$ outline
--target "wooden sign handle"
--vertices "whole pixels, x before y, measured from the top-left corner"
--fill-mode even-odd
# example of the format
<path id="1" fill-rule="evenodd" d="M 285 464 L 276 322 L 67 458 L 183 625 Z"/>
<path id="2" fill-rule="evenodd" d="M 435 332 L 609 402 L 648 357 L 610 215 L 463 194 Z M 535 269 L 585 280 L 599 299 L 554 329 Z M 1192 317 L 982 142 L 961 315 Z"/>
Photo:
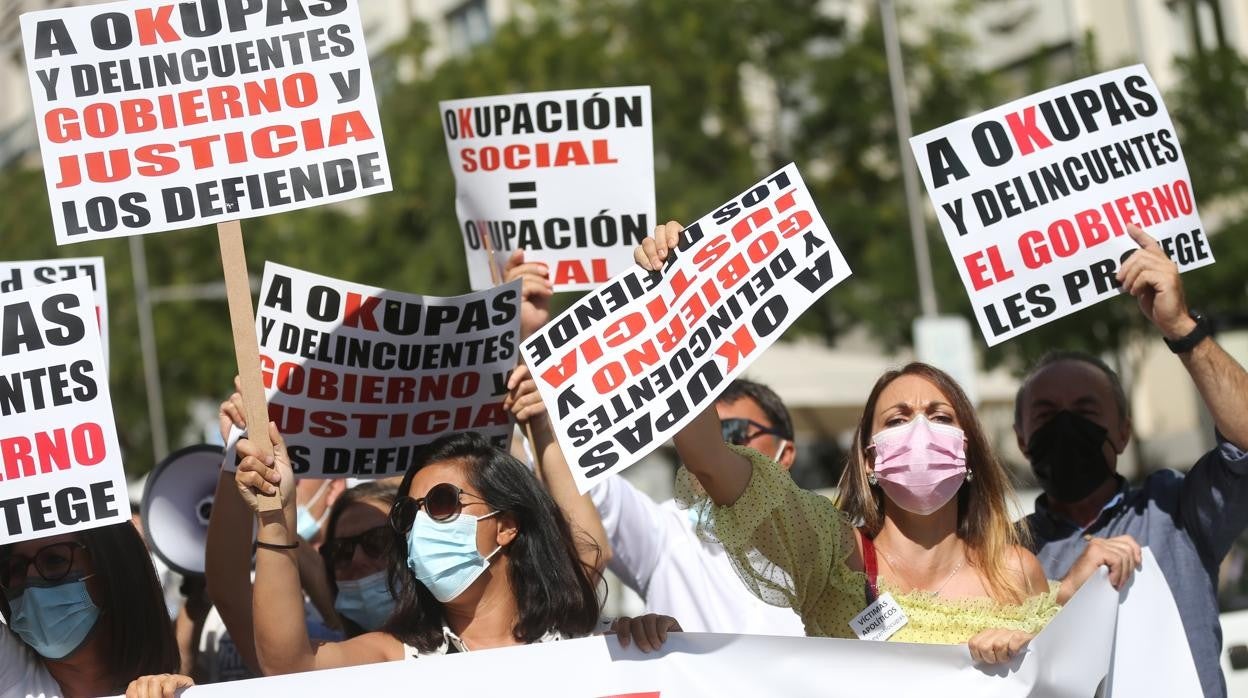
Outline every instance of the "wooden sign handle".
<path id="1" fill-rule="evenodd" d="M 217 228 L 234 344 L 248 431 L 248 439 L 260 447 L 264 457 L 272 456 L 273 449 L 269 437 L 267 404 L 260 372 L 258 339 L 255 330 L 255 319 L 240 222 L 236 220 L 218 224 Z M 261 511 L 281 510 L 280 496 L 276 495 L 264 495 L 257 493 Z"/>

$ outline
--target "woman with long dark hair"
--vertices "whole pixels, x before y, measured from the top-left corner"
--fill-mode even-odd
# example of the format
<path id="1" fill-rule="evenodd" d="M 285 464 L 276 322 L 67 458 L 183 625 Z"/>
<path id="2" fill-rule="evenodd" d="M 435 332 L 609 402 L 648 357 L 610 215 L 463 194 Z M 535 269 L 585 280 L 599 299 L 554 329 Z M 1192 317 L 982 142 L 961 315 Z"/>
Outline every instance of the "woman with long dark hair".
<path id="1" fill-rule="evenodd" d="M 587 636 L 605 631 L 596 591 L 600 578 L 594 566 L 585 562 L 564 513 L 524 465 L 473 432 L 448 435 L 428 444 L 405 474 L 390 516 L 393 540 L 388 563 L 389 583 L 398 605 L 382 632 L 369 632 L 342 642 L 312 646 L 302 625 L 286 620 L 301 611 L 297 566 L 292 552 L 295 538 L 292 473 L 286 447 L 275 425 L 269 424 L 275 455 L 265 463 L 252 443 L 239 442 L 239 453 L 245 456 L 235 476 L 241 492 L 260 518 L 253 614 L 258 659 L 266 675 L 354 665 Z M 260 512 L 255 493 L 278 494 L 283 508 L 273 512 Z"/>
<path id="2" fill-rule="evenodd" d="M 0 610 L 9 624 L 0 630 L 0 696 L 95 696 L 123 694 L 131 683 L 149 675 L 171 674 L 179 669 L 180 658 L 161 588 L 147 550 L 135 526 L 128 522 L 0 546 Z M 190 685 L 186 677 L 160 677 L 159 685 Z"/>

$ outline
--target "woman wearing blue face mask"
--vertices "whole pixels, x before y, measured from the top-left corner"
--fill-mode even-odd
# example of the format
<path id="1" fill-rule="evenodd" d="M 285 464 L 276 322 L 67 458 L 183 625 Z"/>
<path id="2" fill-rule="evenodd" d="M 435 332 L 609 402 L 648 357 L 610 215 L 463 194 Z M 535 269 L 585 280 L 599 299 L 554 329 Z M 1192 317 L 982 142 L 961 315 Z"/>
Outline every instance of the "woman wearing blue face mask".
<path id="1" fill-rule="evenodd" d="M 364 482 L 345 491 L 329 511 L 325 532 L 325 541 L 319 550 L 334 599 L 334 605 L 348 637 L 380 629 L 394 610 L 396 603 L 387 583 L 387 565 L 395 535 L 388 521 L 388 514 L 395 500 L 396 487 L 393 481 Z"/>
<path id="2" fill-rule="evenodd" d="M 162 593 L 147 551 L 136 529 L 129 522 L 0 546 L 0 610 L 8 621 L 8 628 L 0 628 L 0 696 L 89 696 L 119 694 L 141 677 L 178 671 L 180 659 Z M 189 680 L 179 677 L 176 685 L 189 685 Z"/>
<path id="3" fill-rule="evenodd" d="M 588 636 L 608 630 L 599 616 L 598 571 L 583 561 L 571 528 L 559 507 L 525 466 L 474 433 L 448 435 L 428 445 L 405 475 L 390 515 L 392 541 L 388 563 L 388 578 L 399 604 L 381 632 L 369 632 L 342 642 L 311 645 L 302 626 L 286 620 L 298 611 L 297 564 L 292 551 L 295 539 L 292 475 L 286 448 L 274 424 L 269 425 L 275 455 L 266 465 L 250 442 L 239 442 L 239 452 L 245 456 L 235 477 L 241 492 L 258 514 L 260 523 L 253 612 L 258 660 L 266 674 L 281 674 Z M 256 491 L 279 495 L 284 508 L 275 512 L 259 512 Z M 663 629 L 677 629 L 670 617 L 647 618 Z"/>

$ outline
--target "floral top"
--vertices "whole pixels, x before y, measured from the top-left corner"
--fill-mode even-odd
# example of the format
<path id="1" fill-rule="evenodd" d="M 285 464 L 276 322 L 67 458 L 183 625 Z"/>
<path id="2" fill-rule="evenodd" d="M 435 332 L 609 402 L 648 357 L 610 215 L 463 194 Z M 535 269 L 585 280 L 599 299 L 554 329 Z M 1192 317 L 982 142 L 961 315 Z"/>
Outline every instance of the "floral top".
<path id="1" fill-rule="evenodd" d="M 754 467 L 750 483 L 740 498 L 731 506 L 715 506 L 687 470 L 679 471 L 676 496 L 697 509 L 699 535 L 722 543 L 742 580 L 753 593 L 769 604 L 793 608 L 801 617 L 808 636 L 855 638 L 848 622 L 866 608 L 865 573 L 851 569 L 846 562 L 856 549 L 854 526 L 838 508 L 824 496 L 799 488 L 787 473 L 772 460 L 754 450 L 729 445 L 736 452 L 749 459 Z M 946 599 L 925 591 L 898 592 L 881 579 L 880 592 L 890 592 L 909 618 L 907 623 L 888 639 L 893 641 L 938 644 L 962 644 L 981 631 L 994 628 L 1013 629 L 1031 633 L 1039 632 L 1060 609 L 1056 602 L 1058 584 L 1051 581 L 1049 590 L 1012 606 L 987 598 Z"/>

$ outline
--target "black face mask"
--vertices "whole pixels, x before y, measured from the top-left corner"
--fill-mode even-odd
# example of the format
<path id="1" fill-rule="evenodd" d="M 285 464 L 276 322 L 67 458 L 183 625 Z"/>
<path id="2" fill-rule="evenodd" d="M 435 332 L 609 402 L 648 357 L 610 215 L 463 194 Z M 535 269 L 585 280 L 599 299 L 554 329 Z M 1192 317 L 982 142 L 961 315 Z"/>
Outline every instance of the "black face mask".
<path id="1" fill-rule="evenodd" d="M 1107 429 L 1077 414 L 1064 410 L 1059 412 L 1033 433 L 1027 444 L 1028 458 L 1044 492 L 1058 502 L 1073 503 L 1086 498 L 1112 475 L 1102 450 L 1107 438 Z"/>

